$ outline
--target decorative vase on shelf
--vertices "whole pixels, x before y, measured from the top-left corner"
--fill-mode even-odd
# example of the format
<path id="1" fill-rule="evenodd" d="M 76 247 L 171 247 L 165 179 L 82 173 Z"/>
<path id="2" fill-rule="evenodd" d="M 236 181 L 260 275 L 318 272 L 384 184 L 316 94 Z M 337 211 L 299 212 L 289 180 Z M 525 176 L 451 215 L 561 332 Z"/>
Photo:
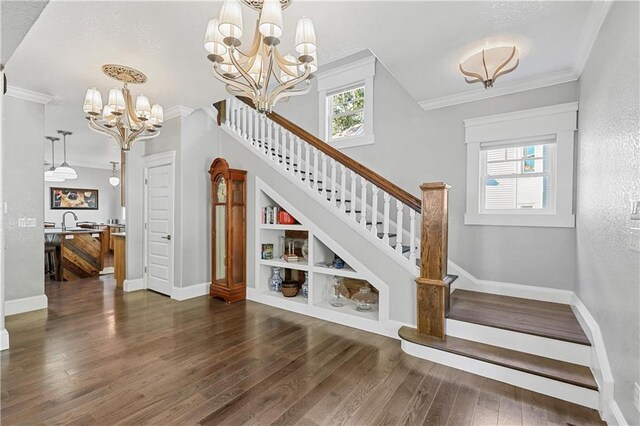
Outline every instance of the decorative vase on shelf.
<path id="1" fill-rule="evenodd" d="M 269 286 L 270 290 L 276 292 L 280 292 L 283 280 L 281 276 L 280 275 L 280 268 L 278 267 L 272 267 L 272 275 L 270 278 L 269 282 Z"/>
<path id="2" fill-rule="evenodd" d="M 301 249 L 302 251 L 302 255 L 305 260 L 308 260 L 309 254 L 309 248 L 308 239 L 305 239 Z"/>
<path id="3" fill-rule="evenodd" d="M 338 277 L 334 276 L 333 281 L 329 289 L 328 299 L 330 304 L 335 307 L 341 307 L 345 305 L 349 298 L 348 297 L 349 293 L 348 290 L 344 284 L 342 277 Z"/>
<path id="4" fill-rule="evenodd" d="M 378 300 L 377 295 L 373 293 L 369 287 L 361 287 L 357 293 L 353 295 L 351 299 L 355 304 L 356 310 L 361 311 L 369 311 L 373 310 Z"/>
<path id="5" fill-rule="evenodd" d="M 304 272 L 304 281 L 301 287 L 303 297 L 306 298 L 308 298 L 308 272 Z"/>

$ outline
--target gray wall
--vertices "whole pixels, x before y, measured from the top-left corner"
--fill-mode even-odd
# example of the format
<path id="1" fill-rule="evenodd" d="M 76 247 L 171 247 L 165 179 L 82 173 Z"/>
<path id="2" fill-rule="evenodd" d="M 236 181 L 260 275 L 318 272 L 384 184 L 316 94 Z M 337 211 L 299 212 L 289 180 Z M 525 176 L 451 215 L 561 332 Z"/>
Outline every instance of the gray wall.
<path id="1" fill-rule="evenodd" d="M 2 137 L 3 149 L 2 178 L 4 198 L 7 208 L 4 218 L 5 234 L 5 301 L 44 295 L 43 251 L 44 241 L 43 220 L 44 210 L 43 199 L 40 195 L 44 184 L 43 167 L 44 154 L 43 149 L 44 105 L 20 99 L 4 96 Z M 36 218 L 36 228 L 18 228 L 18 219 L 22 217 Z"/>
<path id="2" fill-rule="evenodd" d="M 639 59 L 638 29 L 639 7 L 638 2 L 615 2 L 600 32 L 580 80 L 580 104 L 577 185 L 577 239 L 576 292 L 600 325 L 615 381 L 615 398 L 629 424 L 640 424 L 640 416 L 633 404 L 633 384 L 640 381 L 640 291 L 640 254 L 629 250 L 630 200 L 640 198 L 640 149 L 638 120 L 640 116 L 638 70 Z"/>
<path id="3" fill-rule="evenodd" d="M 97 189 L 99 198 L 98 203 L 99 210 L 74 210 L 77 216 L 79 221 L 91 221 L 99 223 L 107 223 L 107 219 L 122 219 L 122 210 L 120 206 L 120 185 L 114 188 L 110 185 L 108 180 L 112 175 L 112 170 L 73 166 L 79 176 L 76 180 L 66 181 L 61 183 L 53 182 L 44 182 L 44 220 L 47 222 L 55 222 L 56 226 L 60 226 L 65 210 L 51 210 L 51 187 L 93 189 Z M 75 223 L 70 214 L 67 218 L 67 225 Z"/>
<path id="4" fill-rule="evenodd" d="M 125 175 L 126 221 L 126 280 L 142 279 L 143 275 L 143 237 L 144 233 L 143 224 L 143 169 L 144 143 L 136 142 L 127 154 Z"/>
<path id="5" fill-rule="evenodd" d="M 449 254 L 452 261 L 478 278 L 483 279 L 573 290 L 574 272 L 575 230 L 570 228 L 553 228 L 470 226 L 464 225 L 466 186 L 466 148 L 464 142 L 464 119 L 562 103 L 578 100 L 578 83 L 574 82 L 425 112 L 378 60 L 376 65 L 374 119 L 375 145 L 344 149 L 344 152 L 416 196 L 420 195 L 418 186 L 423 182 L 444 181 L 451 185 L 450 198 Z M 277 105 L 276 111 L 314 134 L 318 133 L 318 95 L 314 87 L 309 95 L 292 98 L 290 102 Z"/>

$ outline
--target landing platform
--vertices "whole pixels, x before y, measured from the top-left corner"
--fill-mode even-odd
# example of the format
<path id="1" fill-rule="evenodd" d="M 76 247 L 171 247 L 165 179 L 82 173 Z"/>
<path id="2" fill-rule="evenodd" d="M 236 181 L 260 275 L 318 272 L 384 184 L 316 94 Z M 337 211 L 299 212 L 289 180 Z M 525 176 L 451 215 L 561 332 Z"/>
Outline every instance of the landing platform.
<path id="1" fill-rule="evenodd" d="M 458 289 L 451 293 L 451 304 L 448 318 L 481 325 L 544 337 L 579 344 L 590 346 L 590 342 L 581 327 L 569 305 L 470 291 Z"/>

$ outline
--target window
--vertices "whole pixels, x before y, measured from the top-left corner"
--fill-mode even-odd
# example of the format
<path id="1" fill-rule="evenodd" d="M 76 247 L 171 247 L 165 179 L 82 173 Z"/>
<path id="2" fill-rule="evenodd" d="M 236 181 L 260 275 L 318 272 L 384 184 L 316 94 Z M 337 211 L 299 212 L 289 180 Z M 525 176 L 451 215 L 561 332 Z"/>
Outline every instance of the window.
<path id="1" fill-rule="evenodd" d="M 373 81 L 375 73 L 375 56 L 368 56 L 363 59 L 351 62 L 342 66 L 324 71 L 318 75 L 318 85 L 320 104 L 320 138 L 338 148 L 346 148 L 374 143 L 373 126 Z"/>
<path id="2" fill-rule="evenodd" d="M 339 92 L 328 97 L 329 122 L 331 123 L 331 132 L 329 140 L 334 141 L 345 138 L 364 136 L 364 125 L 365 86 L 360 86 L 355 88 Z"/>
<path id="3" fill-rule="evenodd" d="M 472 225 L 524 226 L 574 227 L 575 223 L 573 212 L 573 146 L 577 120 L 577 102 L 554 106 L 465 120 L 467 152 L 467 210 L 465 216 L 465 224 Z"/>

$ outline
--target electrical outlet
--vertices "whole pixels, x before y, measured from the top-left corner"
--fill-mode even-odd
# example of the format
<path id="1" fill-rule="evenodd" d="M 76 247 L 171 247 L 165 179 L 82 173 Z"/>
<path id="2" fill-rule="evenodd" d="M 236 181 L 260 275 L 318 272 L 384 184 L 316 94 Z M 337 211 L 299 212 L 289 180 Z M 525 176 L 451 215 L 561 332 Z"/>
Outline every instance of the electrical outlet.
<path id="1" fill-rule="evenodd" d="M 634 404 L 637 410 L 640 411 L 640 386 L 638 383 L 634 383 Z"/>

